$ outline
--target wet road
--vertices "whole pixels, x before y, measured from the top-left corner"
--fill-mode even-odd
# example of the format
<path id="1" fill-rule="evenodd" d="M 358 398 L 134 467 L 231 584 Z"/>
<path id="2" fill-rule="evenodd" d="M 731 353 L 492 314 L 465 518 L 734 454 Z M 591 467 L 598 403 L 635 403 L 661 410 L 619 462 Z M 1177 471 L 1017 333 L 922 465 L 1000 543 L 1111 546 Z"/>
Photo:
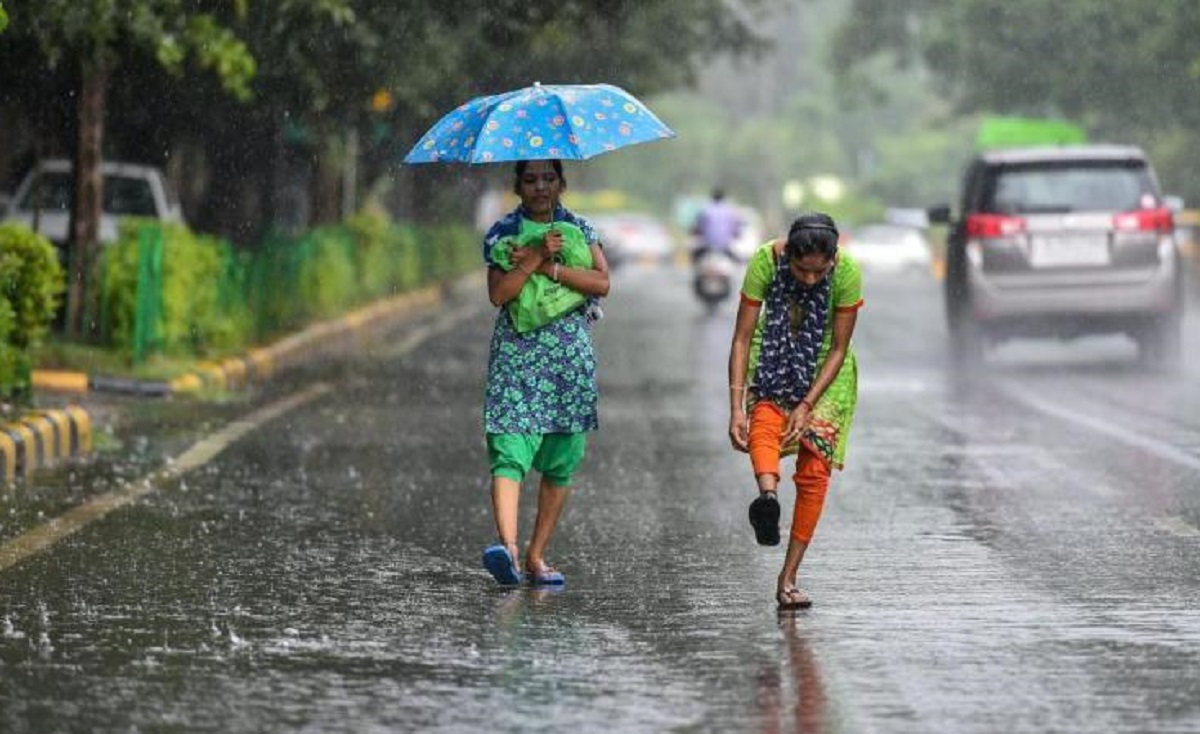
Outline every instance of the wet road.
<path id="1" fill-rule="evenodd" d="M 308 370 L 256 397 L 211 408 L 200 427 L 180 418 L 180 405 L 163 405 L 158 429 L 128 439 L 121 463 L 100 461 L 7 493 L 1 558 L 30 531 L 108 491 L 126 499 L 61 539 L 0 569 L 0 731 L 783 731 L 886 732 L 1197 731 L 1200 723 L 1200 329 L 1189 315 L 1188 375 L 1143 374 L 1124 339 L 1005 346 L 979 376 L 955 380 L 946 364 L 939 291 L 931 278 L 870 278 L 858 335 L 862 394 L 845 472 L 837 475 L 801 578 L 816 606 L 795 616 L 778 617 L 771 596 L 782 550 L 758 548 L 744 516 L 753 488 L 746 458 L 727 449 L 724 370 L 733 308 L 709 318 L 690 300 L 683 271 L 631 269 L 619 273 L 597 334 L 602 384 L 601 423 L 549 557 L 569 577 L 565 591 L 500 590 L 479 567 L 479 551 L 493 539 L 478 411 L 491 319 L 480 292 L 418 328 L 406 327 L 349 363 Z M 534 491 L 523 495 L 523 539 L 531 525 Z"/>

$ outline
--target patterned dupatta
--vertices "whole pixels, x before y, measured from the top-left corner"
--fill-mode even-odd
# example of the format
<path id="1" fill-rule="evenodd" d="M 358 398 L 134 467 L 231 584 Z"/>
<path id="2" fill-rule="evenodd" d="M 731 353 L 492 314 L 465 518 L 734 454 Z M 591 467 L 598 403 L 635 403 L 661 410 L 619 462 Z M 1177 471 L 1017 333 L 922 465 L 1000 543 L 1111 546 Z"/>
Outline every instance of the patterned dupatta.
<path id="1" fill-rule="evenodd" d="M 793 277 L 786 254 L 776 258 L 776 272 L 766 299 L 767 310 L 755 383 L 755 391 L 759 398 L 769 399 L 789 411 L 796 407 L 807 393 L 817 372 L 817 363 L 822 343 L 831 291 L 833 268 L 816 285 L 806 288 Z"/>

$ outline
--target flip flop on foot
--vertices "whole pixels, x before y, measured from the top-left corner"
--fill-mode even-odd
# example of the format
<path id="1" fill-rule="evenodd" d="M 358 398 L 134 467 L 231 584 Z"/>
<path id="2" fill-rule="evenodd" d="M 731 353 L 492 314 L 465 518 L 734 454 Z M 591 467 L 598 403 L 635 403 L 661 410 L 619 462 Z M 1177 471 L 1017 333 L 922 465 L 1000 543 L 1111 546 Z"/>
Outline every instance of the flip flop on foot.
<path id="1" fill-rule="evenodd" d="M 812 606 L 812 600 L 804 591 L 798 588 L 792 586 L 777 590 L 776 597 L 779 611 L 803 609 L 808 608 Z"/>
<path id="2" fill-rule="evenodd" d="M 527 566 L 526 571 L 526 576 L 532 586 L 560 586 L 565 584 L 565 578 L 563 574 L 544 563 L 535 567 Z"/>
<path id="3" fill-rule="evenodd" d="M 760 492 L 758 497 L 749 505 L 749 520 L 755 532 L 756 540 L 760 545 L 769 546 L 779 545 L 780 539 L 779 525 L 780 507 L 775 492 Z"/>
<path id="4" fill-rule="evenodd" d="M 521 581 L 521 574 L 515 569 L 515 561 L 510 551 L 503 544 L 496 544 L 485 549 L 482 558 L 484 568 L 488 571 L 499 584 L 507 586 L 519 585 Z"/>

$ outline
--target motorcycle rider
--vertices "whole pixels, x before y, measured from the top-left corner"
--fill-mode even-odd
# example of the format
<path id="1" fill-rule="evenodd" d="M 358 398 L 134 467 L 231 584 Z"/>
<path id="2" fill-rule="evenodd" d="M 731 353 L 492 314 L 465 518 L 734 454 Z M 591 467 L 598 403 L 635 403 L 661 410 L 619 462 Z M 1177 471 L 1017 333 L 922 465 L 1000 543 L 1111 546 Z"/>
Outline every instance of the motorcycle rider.
<path id="1" fill-rule="evenodd" d="M 697 216 L 692 231 L 696 238 L 692 256 L 693 263 L 697 263 L 707 251 L 721 252 L 736 260 L 736 256 L 732 249 L 743 225 L 742 219 L 737 209 L 726 200 L 724 190 L 717 186 L 712 192 L 711 199 Z"/>

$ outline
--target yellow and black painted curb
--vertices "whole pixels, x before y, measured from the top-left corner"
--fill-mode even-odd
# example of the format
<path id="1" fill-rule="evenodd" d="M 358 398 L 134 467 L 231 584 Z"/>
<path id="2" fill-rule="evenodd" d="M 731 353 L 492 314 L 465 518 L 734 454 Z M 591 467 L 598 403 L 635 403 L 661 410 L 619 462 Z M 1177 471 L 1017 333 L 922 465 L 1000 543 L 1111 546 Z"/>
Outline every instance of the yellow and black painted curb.
<path id="1" fill-rule="evenodd" d="M 53 465 L 64 459 L 90 453 L 92 446 L 92 428 L 90 416 L 85 409 L 79 406 L 68 406 L 61 409 L 54 409 L 31 412 L 16 421 L 0 424 L 0 462 L 2 466 L 4 483 L 11 483 L 15 478 L 27 476 L 35 470 Z"/>
<path id="2" fill-rule="evenodd" d="M 440 284 L 381 300 L 337 318 L 315 324 L 264 347 L 253 349 L 244 355 L 199 365 L 195 370 L 167 381 L 142 380 L 66 371 L 33 370 L 33 389 L 81 394 L 92 392 L 121 393 L 149 396 L 187 395 L 210 390 L 237 390 L 252 384 L 264 382 L 277 372 L 309 356 L 328 350 L 338 341 L 334 338 L 362 332 L 382 322 L 408 313 L 416 309 L 436 305 L 444 299 L 444 287 Z"/>

